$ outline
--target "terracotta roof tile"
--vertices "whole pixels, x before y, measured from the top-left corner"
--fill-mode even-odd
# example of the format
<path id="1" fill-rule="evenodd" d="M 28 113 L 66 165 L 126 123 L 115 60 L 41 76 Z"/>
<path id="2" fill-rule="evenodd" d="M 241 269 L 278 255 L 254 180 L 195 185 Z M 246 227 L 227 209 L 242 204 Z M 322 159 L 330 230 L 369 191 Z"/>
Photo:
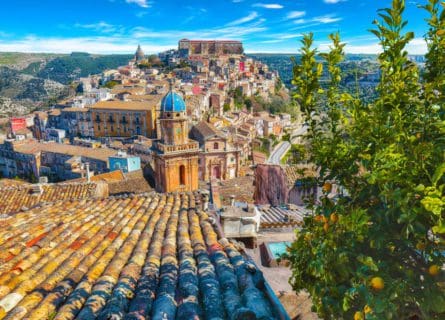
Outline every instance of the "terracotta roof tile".
<path id="1" fill-rule="evenodd" d="M 214 125 L 204 121 L 202 121 L 197 124 L 191 129 L 192 132 L 196 137 L 199 141 L 204 141 L 210 138 L 215 137 L 224 137 L 223 133 L 214 126 Z"/>
<path id="2" fill-rule="evenodd" d="M 314 165 L 305 165 L 301 164 L 303 165 L 293 165 L 283 166 L 285 173 L 287 181 L 288 186 L 293 186 L 297 180 L 306 177 L 306 178 L 310 177 L 311 178 L 319 176 Z"/>
<path id="3" fill-rule="evenodd" d="M 108 193 L 102 194 L 100 189 L 97 183 L 62 183 L 60 184 L 53 184 L 33 185 L 29 184 L 20 186 L 0 188 L 0 214 L 7 213 L 11 214 L 19 211 L 23 208 L 31 208 L 41 203 L 52 202 L 69 199 L 77 199 L 90 198 L 99 195 L 108 195 Z"/>
<path id="4" fill-rule="evenodd" d="M 91 181 L 107 181 L 105 182 L 112 181 L 121 181 L 125 180 L 125 178 L 124 173 L 120 170 L 117 170 L 113 171 L 106 173 L 95 175 L 91 177 Z"/>
<path id="5" fill-rule="evenodd" d="M 81 156 L 85 157 L 104 161 L 108 161 L 108 157 L 115 155 L 116 151 L 111 149 L 105 148 L 90 148 L 79 146 L 64 144 L 57 143 L 53 142 L 47 143 L 41 143 L 34 140 L 30 140 L 22 143 L 18 143 L 14 144 L 14 150 L 21 153 L 28 154 L 33 154 L 44 151 L 49 152 L 71 155 L 72 156 Z"/>
<path id="6" fill-rule="evenodd" d="M 66 201 L 17 214 L 6 219 L 7 228 L 0 228 L 0 317 L 10 319 L 46 319 L 49 315 L 53 319 L 164 319 L 226 319 L 233 314 L 234 318 L 281 319 L 264 293 L 264 279 L 254 265 L 246 260 L 226 238 L 219 238 L 207 213 L 199 210 L 197 194 L 151 194 L 147 195 L 89 200 Z"/>
<path id="7" fill-rule="evenodd" d="M 293 228 L 302 224 L 304 216 L 308 215 L 309 211 L 303 208 L 297 208 L 289 209 L 291 208 L 271 207 L 258 207 L 261 214 L 260 223 L 260 228 L 264 229 L 292 227 Z"/>

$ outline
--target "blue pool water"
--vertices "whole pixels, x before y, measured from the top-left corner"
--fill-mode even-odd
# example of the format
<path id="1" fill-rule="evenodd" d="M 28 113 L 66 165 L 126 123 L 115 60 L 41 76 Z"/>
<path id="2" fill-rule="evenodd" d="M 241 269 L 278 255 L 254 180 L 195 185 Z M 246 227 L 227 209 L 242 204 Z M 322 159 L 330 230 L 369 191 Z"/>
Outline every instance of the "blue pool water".
<path id="1" fill-rule="evenodd" d="M 291 245 L 291 242 L 271 242 L 267 244 L 274 258 L 275 259 L 281 258 L 280 257 L 281 255 L 287 252 L 287 247 Z"/>

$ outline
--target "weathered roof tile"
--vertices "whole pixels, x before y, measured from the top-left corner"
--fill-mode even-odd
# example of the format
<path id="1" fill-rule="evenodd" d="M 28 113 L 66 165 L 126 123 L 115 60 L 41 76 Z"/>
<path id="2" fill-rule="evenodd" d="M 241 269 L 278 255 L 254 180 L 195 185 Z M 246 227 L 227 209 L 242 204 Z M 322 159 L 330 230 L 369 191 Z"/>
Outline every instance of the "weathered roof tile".
<path id="1" fill-rule="evenodd" d="M 275 319 L 279 317 L 256 280 L 261 278 L 254 274 L 259 271 L 251 266 L 226 238 L 219 238 L 207 213 L 200 209 L 198 194 L 152 194 L 146 195 L 64 201 L 7 217 L 8 228 L 0 228 L 0 319 L 75 319 L 211 319 L 248 318 Z"/>

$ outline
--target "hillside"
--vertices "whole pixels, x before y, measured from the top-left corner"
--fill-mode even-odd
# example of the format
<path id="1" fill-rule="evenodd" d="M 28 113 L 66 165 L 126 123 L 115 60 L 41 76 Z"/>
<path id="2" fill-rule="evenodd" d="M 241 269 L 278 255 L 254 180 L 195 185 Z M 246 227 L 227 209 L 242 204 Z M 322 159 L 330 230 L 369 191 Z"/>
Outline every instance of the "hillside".
<path id="1" fill-rule="evenodd" d="M 133 57 L 130 55 L 91 55 L 87 53 L 73 53 L 69 55 L 51 54 L 17 53 L 0 53 L 0 116 L 21 115 L 29 112 L 38 107 L 43 107 L 56 99 L 65 98 L 68 94 L 68 84 L 77 78 L 100 73 L 108 69 L 113 69 L 126 64 Z"/>
<path id="2" fill-rule="evenodd" d="M 108 69 L 114 69 L 127 64 L 132 57 L 131 55 L 92 55 L 85 53 L 73 53 L 70 55 L 60 56 L 44 61 L 31 62 L 23 71 L 24 73 L 47 79 L 56 81 L 66 85 L 72 81 L 80 77 L 85 77 L 94 74 L 98 74 Z"/>
<path id="3" fill-rule="evenodd" d="M 377 59 L 377 55 L 367 54 L 347 54 L 345 60 L 340 65 L 342 72 L 342 78 L 341 87 L 346 91 L 352 94 L 357 95 L 365 101 L 370 101 L 374 99 L 377 93 L 375 89 L 379 79 L 379 65 Z M 299 62 L 300 57 L 298 54 L 294 55 L 290 54 L 259 54 L 249 54 L 248 56 L 267 64 L 271 70 L 277 70 L 284 85 L 288 88 L 292 88 L 293 68 L 292 58 Z M 422 70 L 425 57 L 418 55 L 408 57 L 413 61 L 417 63 Z M 321 78 L 321 85 L 324 86 L 327 82 L 328 78 L 325 76 Z"/>

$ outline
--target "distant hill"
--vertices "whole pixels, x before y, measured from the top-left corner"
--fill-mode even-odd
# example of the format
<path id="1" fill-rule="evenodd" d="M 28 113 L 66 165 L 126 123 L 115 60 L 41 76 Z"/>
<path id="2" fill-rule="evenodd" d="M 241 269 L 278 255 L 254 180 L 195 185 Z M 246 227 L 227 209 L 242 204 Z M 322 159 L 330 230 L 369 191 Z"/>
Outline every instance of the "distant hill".
<path id="1" fill-rule="evenodd" d="M 72 81 L 78 78 L 100 73 L 108 69 L 114 69 L 127 64 L 132 57 L 132 55 L 92 55 L 85 53 L 72 53 L 71 55 L 56 57 L 44 63 L 40 62 L 34 62 L 28 65 L 22 72 L 33 75 L 41 78 L 50 79 L 64 84 L 68 84 Z"/>
<path id="2" fill-rule="evenodd" d="M 70 54 L 13 53 L 0 52 L 0 116 L 17 115 L 26 113 L 37 107 L 43 107 L 51 101 L 65 97 L 68 93 L 68 84 L 77 78 L 100 73 L 108 69 L 114 69 L 120 66 L 127 64 L 133 55 L 91 55 L 87 53 L 77 52 Z"/>
<path id="3" fill-rule="evenodd" d="M 247 55 L 254 59 L 267 64 L 271 70 L 275 70 L 279 72 L 280 77 L 285 85 L 290 88 L 293 75 L 292 65 L 292 57 L 299 61 L 300 55 L 296 54 L 260 54 L 251 54 Z M 352 54 L 347 54 L 345 60 L 342 64 L 342 68 L 344 72 L 345 81 L 350 81 L 349 77 L 353 71 L 355 79 L 355 72 L 357 72 L 359 76 L 369 72 L 375 72 L 378 68 L 376 55 L 364 54 L 360 55 Z"/>
<path id="4" fill-rule="evenodd" d="M 376 55 L 362 54 L 364 55 L 348 54 L 340 66 L 343 73 L 341 86 L 348 92 L 354 95 L 358 94 L 363 100 L 370 101 L 376 97 L 376 87 L 378 80 L 379 67 Z M 251 54 L 248 56 L 267 64 L 271 70 L 277 70 L 282 81 L 285 86 L 290 89 L 292 88 L 293 68 L 292 58 L 299 62 L 300 55 L 296 54 Z M 321 86 L 327 85 L 328 81 L 328 77 L 326 73 L 320 78 Z"/>

